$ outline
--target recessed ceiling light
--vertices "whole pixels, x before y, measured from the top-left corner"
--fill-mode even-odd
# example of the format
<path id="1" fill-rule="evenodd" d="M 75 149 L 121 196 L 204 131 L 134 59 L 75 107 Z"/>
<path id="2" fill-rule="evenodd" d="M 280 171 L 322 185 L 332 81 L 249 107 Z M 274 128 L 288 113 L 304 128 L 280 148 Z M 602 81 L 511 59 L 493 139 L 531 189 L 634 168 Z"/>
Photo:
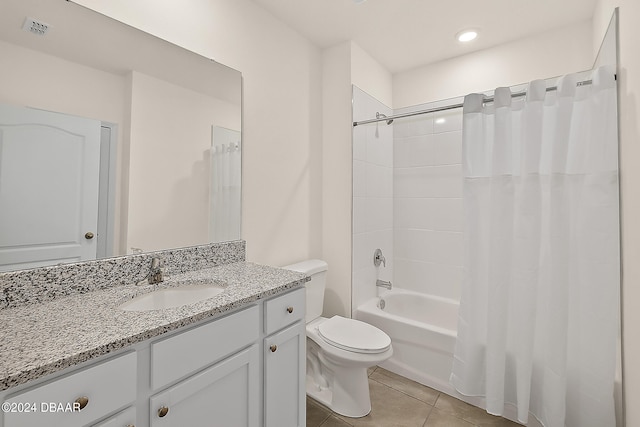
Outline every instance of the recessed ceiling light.
<path id="1" fill-rule="evenodd" d="M 461 42 L 468 42 L 474 40 L 478 35 L 478 30 L 469 29 L 468 30 L 464 30 L 460 32 L 456 35 L 457 40 Z"/>

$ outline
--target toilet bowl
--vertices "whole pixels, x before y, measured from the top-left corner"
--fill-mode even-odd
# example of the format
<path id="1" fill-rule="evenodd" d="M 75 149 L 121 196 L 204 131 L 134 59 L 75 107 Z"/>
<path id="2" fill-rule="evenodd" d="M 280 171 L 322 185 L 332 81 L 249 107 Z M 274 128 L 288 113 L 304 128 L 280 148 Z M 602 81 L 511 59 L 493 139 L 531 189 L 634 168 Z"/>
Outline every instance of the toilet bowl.
<path id="1" fill-rule="evenodd" d="M 320 317 L 307 324 L 307 394 L 335 412 L 348 417 L 365 417 L 371 410 L 367 369 L 378 364 L 391 357 L 393 351 L 390 338 L 382 331 L 361 321 L 335 316 L 329 319 Z M 366 335 L 356 335 L 364 331 Z"/>
<path id="2" fill-rule="evenodd" d="M 311 281 L 307 282 L 306 308 L 307 360 L 307 370 L 306 387 L 307 395 L 321 403 L 338 414 L 349 417 L 362 417 L 367 415 L 371 409 L 367 369 L 378 364 L 392 356 L 393 350 L 389 336 L 376 327 L 360 321 L 337 316 L 329 318 L 321 317 L 327 267 L 326 262 L 319 260 L 310 260 L 284 267 L 284 268 L 305 273 L 311 277 Z"/>

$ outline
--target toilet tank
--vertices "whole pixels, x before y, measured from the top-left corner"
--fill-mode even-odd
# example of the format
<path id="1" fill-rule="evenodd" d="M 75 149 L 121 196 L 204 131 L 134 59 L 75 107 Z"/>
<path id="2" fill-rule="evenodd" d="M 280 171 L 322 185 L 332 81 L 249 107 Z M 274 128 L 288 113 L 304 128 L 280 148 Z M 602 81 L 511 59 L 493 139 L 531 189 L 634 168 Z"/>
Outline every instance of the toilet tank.
<path id="1" fill-rule="evenodd" d="M 321 260 L 313 259 L 290 265 L 281 268 L 303 273 L 311 277 L 311 280 L 306 283 L 306 312 L 305 321 L 307 323 L 321 316 L 323 311 L 324 295 L 328 265 L 325 261 Z"/>

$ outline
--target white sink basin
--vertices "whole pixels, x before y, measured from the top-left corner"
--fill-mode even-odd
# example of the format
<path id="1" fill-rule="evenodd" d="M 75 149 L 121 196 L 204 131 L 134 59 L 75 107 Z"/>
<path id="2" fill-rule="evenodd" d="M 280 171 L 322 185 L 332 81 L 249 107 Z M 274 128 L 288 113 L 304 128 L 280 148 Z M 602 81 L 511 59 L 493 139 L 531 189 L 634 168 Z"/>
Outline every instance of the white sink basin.
<path id="1" fill-rule="evenodd" d="M 212 297 L 224 291 L 224 287 L 213 285 L 185 285 L 180 287 L 170 288 L 165 288 L 141 295 L 130 300 L 120 305 L 119 308 L 126 311 L 145 311 L 172 308 L 195 303 Z"/>

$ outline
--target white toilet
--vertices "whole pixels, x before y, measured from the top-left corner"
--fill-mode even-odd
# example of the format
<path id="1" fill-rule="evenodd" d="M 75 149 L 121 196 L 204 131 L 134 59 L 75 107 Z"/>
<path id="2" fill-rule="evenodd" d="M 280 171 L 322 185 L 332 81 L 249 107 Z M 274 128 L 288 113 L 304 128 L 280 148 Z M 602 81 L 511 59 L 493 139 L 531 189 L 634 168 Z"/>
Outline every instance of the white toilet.
<path id="1" fill-rule="evenodd" d="M 393 355 L 390 337 L 378 328 L 363 322 L 338 316 L 327 318 L 322 317 L 327 267 L 327 263 L 321 260 L 310 260 L 287 266 L 283 268 L 304 273 L 312 278 L 306 285 L 307 374 L 306 385 L 307 394 L 337 413 L 349 417 L 362 417 L 367 415 L 371 409 L 367 372 L 367 368 L 379 364 Z"/>

